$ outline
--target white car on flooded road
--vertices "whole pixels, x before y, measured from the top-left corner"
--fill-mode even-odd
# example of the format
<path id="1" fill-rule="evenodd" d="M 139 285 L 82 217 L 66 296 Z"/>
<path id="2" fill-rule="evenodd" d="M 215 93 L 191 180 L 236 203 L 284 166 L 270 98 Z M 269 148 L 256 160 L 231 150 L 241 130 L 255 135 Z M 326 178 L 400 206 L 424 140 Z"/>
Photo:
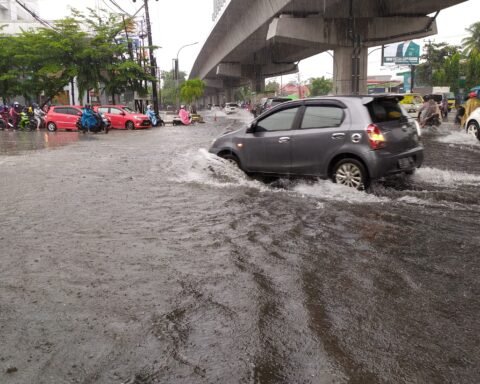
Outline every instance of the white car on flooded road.
<path id="1" fill-rule="evenodd" d="M 465 129 L 467 133 L 472 135 L 476 137 L 479 141 L 480 139 L 480 108 L 476 108 L 469 116 L 465 125 Z"/>
<path id="2" fill-rule="evenodd" d="M 231 114 L 237 112 L 239 105 L 236 103 L 226 103 L 224 108 L 224 112 L 227 114 Z"/>

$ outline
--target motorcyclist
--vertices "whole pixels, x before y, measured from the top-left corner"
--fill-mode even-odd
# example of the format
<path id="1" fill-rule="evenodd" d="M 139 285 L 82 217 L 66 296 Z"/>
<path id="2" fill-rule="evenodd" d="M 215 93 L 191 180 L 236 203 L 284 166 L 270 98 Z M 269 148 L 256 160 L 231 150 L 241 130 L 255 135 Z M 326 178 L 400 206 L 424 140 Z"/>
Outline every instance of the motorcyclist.
<path id="1" fill-rule="evenodd" d="M 179 112 L 179 114 L 178 112 L 182 124 L 185 125 L 190 125 L 192 121 L 192 119 L 189 112 L 186 110 L 185 105 L 181 105 Z"/>
<path id="2" fill-rule="evenodd" d="M 19 103 L 15 101 L 10 109 L 10 117 L 12 121 L 14 131 L 15 130 L 17 130 L 20 119 L 20 117 L 21 107 Z"/>
<path id="3" fill-rule="evenodd" d="M 427 95 L 424 98 L 424 104 L 419 111 L 420 115 L 419 121 L 422 128 L 429 124 L 433 123 L 436 120 L 440 121 L 441 112 L 438 105 L 435 101 L 434 98 Z"/>
<path id="4" fill-rule="evenodd" d="M 82 110 L 81 122 L 81 126 L 83 130 L 84 134 L 87 129 L 89 132 L 95 128 L 98 122 L 92 110 L 90 105 L 87 104 Z"/>
<path id="5" fill-rule="evenodd" d="M 44 117 L 46 114 L 39 106 L 39 105 L 35 103 L 31 106 L 33 107 L 34 118 L 37 124 L 36 129 L 39 130 L 42 124 Z"/>
<path id="6" fill-rule="evenodd" d="M 147 105 L 147 107 L 146 114 L 150 121 L 153 127 L 157 126 L 158 120 L 153 109 L 152 105 Z"/>
<path id="7" fill-rule="evenodd" d="M 480 106 L 479 93 L 480 91 L 473 91 L 469 93 L 469 98 L 465 104 L 465 112 L 461 120 L 461 127 L 464 127 L 467 120 L 469 116 L 474 110 Z"/>

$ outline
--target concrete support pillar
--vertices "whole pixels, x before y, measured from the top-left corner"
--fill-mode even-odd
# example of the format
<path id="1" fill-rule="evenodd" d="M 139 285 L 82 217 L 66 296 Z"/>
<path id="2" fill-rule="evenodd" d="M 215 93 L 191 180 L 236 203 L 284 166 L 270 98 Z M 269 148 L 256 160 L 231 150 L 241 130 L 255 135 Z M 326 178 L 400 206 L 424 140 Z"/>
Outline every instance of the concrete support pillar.
<path id="1" fill-rule="evenodd" d="M 358 49 L 350 47 L 337 47 L 334 51 L 334 65 L 333 88 L 332 92 L 337 95 L 360 94 L 367 94 L 367 72 L 368 52 L 366 48 Z M 358 90 L 356 88 L 358 83 Z"/>
<path id="2" fill-rule="evenodd" d="M 225 90 L 225 94 L 226 102 L 233 102 L 234 90 L 233 88 L 226 88 Z"/>

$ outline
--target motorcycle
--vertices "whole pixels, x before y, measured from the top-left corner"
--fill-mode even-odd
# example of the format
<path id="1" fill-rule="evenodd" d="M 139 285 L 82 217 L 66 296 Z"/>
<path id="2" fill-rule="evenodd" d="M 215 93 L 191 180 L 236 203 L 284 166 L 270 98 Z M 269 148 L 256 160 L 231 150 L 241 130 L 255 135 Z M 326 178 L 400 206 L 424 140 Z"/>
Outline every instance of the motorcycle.
<path id="1" fill-rule="evenodd" d="M 0 113 L 0 130 L 8 129 L 12 129 L 13 128 L 13 124 L 10 118 L 9 112 L 7 107 L 7 109 L 3 109 Z"/>
<path id="2" fill-rule="evenodd" d="M 441 124 L 441 122 L 440 118 L 438 114 L 433 114 L 424 120 L 423 124 L 423 128 L 435 128 L 440 126 Z"/>
<path id="3" fill-rule="evenodd" d="M 88 131 L 95 133 L 104 132 L 102 133 L 108 134 L 111 124 L 110 120 L 104 116 L 104 115 L 97 112 L 92 112 L 92 114 L 96 121 L 94 125 L 90 127 L 90 128 L 86 126 L 82 126 L 81 118 L 78 119 L 76 125 L 79 131 L 82 131 L 84 134 Z"/>
<path id="4" fill-rule="evenodd" d="M 24 111 L 20 112 L 20 120 L 18 126 L 20 130 L 27 131 L 31 131 L 36 129 L 36 128 L 37 123 L 33 116 Z"/>

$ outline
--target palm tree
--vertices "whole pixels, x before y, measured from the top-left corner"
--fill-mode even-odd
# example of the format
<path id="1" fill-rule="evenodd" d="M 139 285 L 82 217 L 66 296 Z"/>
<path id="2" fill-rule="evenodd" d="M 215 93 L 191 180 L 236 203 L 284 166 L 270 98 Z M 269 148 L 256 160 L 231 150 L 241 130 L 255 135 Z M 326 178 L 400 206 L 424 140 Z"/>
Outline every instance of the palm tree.
<path id="1" fill-rule="evenodd" d="M 464 47 L 464 52 L 468 57 L 472 51 L 477 50 L 475 51 L 480 51 L 480 22 L 477 22 L 464 29 L 471 34 L 467 37 L 463 39 L 462 40 L 462 44 Z"/>

